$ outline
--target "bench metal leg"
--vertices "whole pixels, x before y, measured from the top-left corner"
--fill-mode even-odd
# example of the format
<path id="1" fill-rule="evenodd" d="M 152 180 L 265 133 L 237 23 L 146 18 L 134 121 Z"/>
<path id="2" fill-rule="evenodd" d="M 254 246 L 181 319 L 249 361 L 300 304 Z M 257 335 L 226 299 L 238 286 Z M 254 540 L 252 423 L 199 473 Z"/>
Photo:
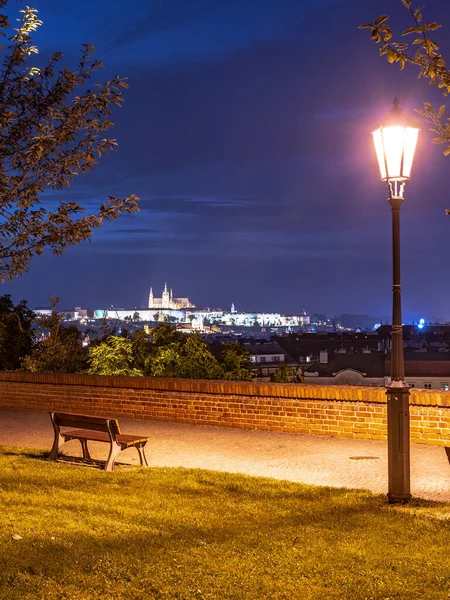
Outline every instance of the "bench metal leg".
<path id="1" fill-rule="evenodd" d="M 48 458 L 49 461 L 56 461 L 60 448 L 62 447 L 65 442 L 65 438 L 58 432 L 58 433 L 55 432 L 54 442 Z"/>
<path id="2" fill-rule="evenodd" d="M 144 449 L 145 447 L 145 443 L 141 443 L 136 445 L 137 450 L 138 450 L 140 461 L 141 466 L 149 466 L 146 457 Z"/>
<path id="3" fill-rule="evenodd" d="M 111 443 L 110 451 L 105 467 L 105 471 L 112 471 L 115 459 L 117 456 L 121 451 L 121 447 L 116 443 Z"/>
<path id="4" fill-rule="evenodd" d="M 85 440 L 81 439 L 78 441 L 80 441 L 82 449 L 83 457 L 84 460 L 89 461 L 91 460 L 91 458 L 88 447 L 86 438 Z"/>

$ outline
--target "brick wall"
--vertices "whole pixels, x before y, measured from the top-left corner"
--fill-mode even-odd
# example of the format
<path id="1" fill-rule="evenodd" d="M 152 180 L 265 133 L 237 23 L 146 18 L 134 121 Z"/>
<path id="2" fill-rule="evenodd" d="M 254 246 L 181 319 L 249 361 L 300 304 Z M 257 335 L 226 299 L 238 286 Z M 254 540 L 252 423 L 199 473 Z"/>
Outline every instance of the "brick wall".
<path id="1" fill-rule="evenodd" d="M 0 373 L 0 406 L 62 411 L 101 416 L 126 417 L 279 431 L 298 432 L 360 438 L 386 439 L 386 398 L 384 388 L 214 381 L 172 379 L 17 373 Z M 413 389 L 411 393 L 411 439 L 416 442 L 440 444 L 450 443 L 450 393 Z"/>

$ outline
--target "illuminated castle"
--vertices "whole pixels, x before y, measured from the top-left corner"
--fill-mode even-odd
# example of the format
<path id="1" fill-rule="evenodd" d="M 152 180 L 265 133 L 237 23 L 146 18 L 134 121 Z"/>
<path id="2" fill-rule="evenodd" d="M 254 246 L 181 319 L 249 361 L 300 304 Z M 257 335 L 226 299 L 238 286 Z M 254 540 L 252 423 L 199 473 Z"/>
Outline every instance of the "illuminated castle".
<path id="1" fill-rule="evenodd" d="M 161 298 L 157 298 L 153 296 L 152 288 L 150 288 L 148 307 L 150 309 L 171 309 L 176 310 L 188 308 L 195 308 L 188 298 L 174 298 L 173 295 L 172 289 L 168 290 L 166 282 Z"/>

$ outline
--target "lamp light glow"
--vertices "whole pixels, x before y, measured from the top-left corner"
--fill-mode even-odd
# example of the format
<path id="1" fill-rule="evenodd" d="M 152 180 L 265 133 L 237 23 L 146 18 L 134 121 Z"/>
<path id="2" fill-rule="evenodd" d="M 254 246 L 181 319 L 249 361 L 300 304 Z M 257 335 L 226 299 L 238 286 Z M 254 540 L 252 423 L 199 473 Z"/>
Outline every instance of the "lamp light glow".
<path id="1" fill-rule="evenodd" d="M 383 121 L 372 133 L 380 171 L 381 179 L 389 183 L 392 195 L 402 197 L 404 184 L 410 178 L 413 160 L 418 138 L 419 128 L 414 121 L 405 115 L 398 105 L 397 97 L 394 101 L 394 106 Z"/>

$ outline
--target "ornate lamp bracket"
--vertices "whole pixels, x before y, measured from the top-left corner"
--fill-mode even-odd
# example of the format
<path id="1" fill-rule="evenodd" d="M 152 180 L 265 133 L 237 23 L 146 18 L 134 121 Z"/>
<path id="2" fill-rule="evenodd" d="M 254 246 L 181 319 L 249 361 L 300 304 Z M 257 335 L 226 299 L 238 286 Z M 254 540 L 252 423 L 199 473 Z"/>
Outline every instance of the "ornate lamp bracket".
<path id="1" fill-rule="evenodd" d="M 393 180 L 388 180 L 388 185 L 390 196 L 390 198 L 399 198 L 403 200 L 404 198 L 404 190 L 406 182 L 407 181 L 397 180 L 399 179 L 395 179 Z"/>

